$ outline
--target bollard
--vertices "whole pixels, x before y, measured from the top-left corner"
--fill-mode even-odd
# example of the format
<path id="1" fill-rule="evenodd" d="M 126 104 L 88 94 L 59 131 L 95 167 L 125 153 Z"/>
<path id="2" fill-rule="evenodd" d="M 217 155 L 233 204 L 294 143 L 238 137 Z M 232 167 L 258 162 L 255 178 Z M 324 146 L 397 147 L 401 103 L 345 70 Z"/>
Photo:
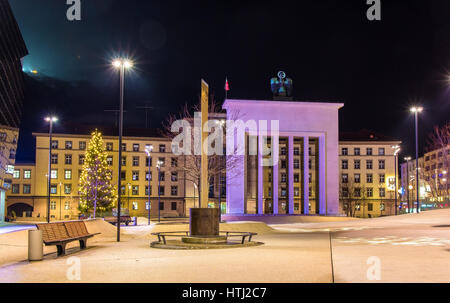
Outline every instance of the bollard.
<path id="1" fill-rule="evenodd" d="M 134 221 L 134 226 L 137 226 L 138 225 L 137 218 L 138 217 L 133 217 Z"/>
<path id="2" fill-rule="evenodd" d="M 28 233 L 28 257 L 29 261 L 39 261 L 43 259 L 43 238 L 42 231 L 40 230 L 29 230 Z"/>

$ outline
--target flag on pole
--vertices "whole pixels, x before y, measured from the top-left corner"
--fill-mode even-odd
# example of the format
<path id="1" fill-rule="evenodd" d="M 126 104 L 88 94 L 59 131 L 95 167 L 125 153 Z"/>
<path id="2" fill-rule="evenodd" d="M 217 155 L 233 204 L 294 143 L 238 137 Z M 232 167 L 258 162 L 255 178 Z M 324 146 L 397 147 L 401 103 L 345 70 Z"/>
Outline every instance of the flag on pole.
<path id="1" fill-rule="evenodd" d="M 225 91 L 229 91 L 230 89 L 229 84 L 227 79 L 226 77 L 225 86 Z"/>

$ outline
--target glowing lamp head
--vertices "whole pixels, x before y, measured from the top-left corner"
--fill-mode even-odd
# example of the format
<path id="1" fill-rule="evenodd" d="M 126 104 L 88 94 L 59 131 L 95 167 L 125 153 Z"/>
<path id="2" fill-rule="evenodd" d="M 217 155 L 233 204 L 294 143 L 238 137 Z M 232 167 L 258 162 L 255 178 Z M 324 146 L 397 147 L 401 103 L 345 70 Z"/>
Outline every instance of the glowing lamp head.
<path id="1" fill-rule="evenodd" d="M 122 64 L 120 60 L 114 60 L 112 64 L 114 67 L 119 68 L 121 65 Z"/>
<path id="2" fill-rule="evenodd" d="M 148 145 L 145 149 L 145 153 L 146 152 L 149 157 L 151 152 L 152 152 L 153 148 L 153 147 L 151 144 L 149 147 Z"/>
<path id="3" fill-rule="evenodd" d="M 44 120 L 48 122 L 57 122 L 58 120 L 58 118 L 56 117 L 46 117 Z"/>
<path id="4" fill-rule="evenodd" d="M 409 110 L 413 113 L 421 113 L 423 110 L 423 108 L 421 107 L 413 107 Z"/>
<path id="5" fill-rule="evenodd" d="M 125 60 L 123 63 L 125 68 L 131 68 L 133 67 L 133 63 L 129 60 Z"/>

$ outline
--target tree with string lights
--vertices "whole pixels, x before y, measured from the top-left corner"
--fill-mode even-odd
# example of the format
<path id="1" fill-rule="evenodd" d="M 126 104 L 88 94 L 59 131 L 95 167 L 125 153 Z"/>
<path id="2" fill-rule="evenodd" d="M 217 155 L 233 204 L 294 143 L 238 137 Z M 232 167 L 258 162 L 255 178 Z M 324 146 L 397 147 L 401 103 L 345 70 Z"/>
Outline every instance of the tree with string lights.
<path id="1" fill-rule="evenodd" d="M 79 209 L 81 213 L 90 213 L 92 210 L 95 219 L 97 210 L 102 212 L 110 210 L 117 202 L 117 187 L 112 182 L 112 172 L 107 162 L 107 154 L 104 149 L 102 134 L 96 129 L 92 134 L 92 135 L 85 154 L 83 169 L 79 181 L 80 200 Z"/>

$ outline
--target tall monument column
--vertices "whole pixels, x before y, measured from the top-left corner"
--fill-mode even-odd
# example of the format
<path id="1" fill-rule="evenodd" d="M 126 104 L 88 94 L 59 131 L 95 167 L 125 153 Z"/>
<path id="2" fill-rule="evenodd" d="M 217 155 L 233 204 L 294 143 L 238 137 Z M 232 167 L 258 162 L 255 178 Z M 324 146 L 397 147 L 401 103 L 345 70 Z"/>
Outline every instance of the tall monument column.
<path id="1" fill-rule="evenodd" d="M 294 214 L 294 158 L 294 137 L 289 135 L 288 140 L 288 213 L 290 214 Z"/>
<path id="2" fill-rule="evenodd" d="M 304 136 L 303 141 L 303 156 L 304 154 L 303 161 L 303 210 L 303 214 L 309 214 L 309 137 Z"/>

